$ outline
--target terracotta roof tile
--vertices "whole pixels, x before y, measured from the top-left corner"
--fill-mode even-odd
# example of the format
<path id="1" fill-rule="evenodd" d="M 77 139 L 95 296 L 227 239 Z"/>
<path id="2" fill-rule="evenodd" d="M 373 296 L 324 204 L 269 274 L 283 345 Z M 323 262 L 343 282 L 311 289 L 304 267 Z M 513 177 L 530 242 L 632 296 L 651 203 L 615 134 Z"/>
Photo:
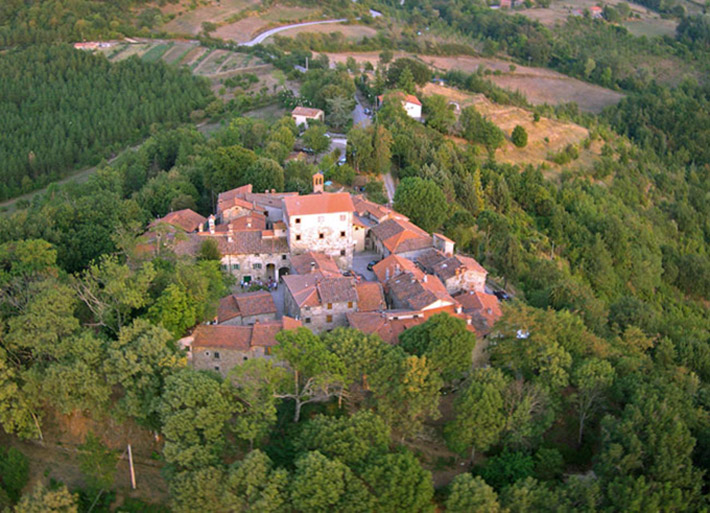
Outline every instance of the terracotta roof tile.
<path id="1" fill-rule="evenodd" d="M 257 291 L 248 293 L 230 295 L 221 299 L 218 314 L 218 322 L 222 323 L 230 319 L 237 317 L 248 317 L 256 315 L 271 314 L 277 313 L 277 309 L 272 296 L 268 291 Z"/>
<path id="2" fill-rule="evenodd" d="M 214 238 L 222 255 L 255 254 L 284 254 L 289 252 L 286 237 L 275 237 L 273 231 L 238 231 L 233 234 L 231 243 L 227 234 L 217 234 L 213 235 L 206 232 L 195 234 L 188 234 L 187 240 L 179 240 L 175 242 L 175 252 L 179 255 L 196 255 L 206 237 Z"/>
<path id="3" fill-rule="evenodd" d="M 386 305 L 381 285 L 376 282 L 363 282 L 356 284 L 357 301 L 358 311 L 362 312 L 386 310 Z"/>
<path id="4" fill-rule="evenodd" d="M 308 274 L 312 271 L 319 272 L 326 277 L 338 277 L 343 276 L 333 258 L 322 253 L 312 252 L 308 252 L 300 255 L 293 255 L 291 258 L 291 266 L 297 274 Z"/>
<path id="5" fill-rule="evenodd" d="M 358 297 L 351 278 L 343 277 L 338 278 L 326 278 L 320 281 L 317 286 L 318 292 L 320 297 L 321 303 L 333 303 L 356 302 Z"/>
<path id="6" fill-rule="evenodd" d="M 432 275 L 426 275 L 419 280 L 411 273 L 405 273 L 389 280 L 386 285 L 390 294 L 394 297 L 402 304 L 406 305 L 413 310 L 422 310 L 429 307 L 438 301 L 443 302 L 442 306 L 456 305 L 456 301 L 448 294 L 445 287 L 437 277 Z"/>
<path id="7" fill-rule="evenodd" d="M 318 272 L 301 275 L 287 275 L 282 278 L 286 287 L 294 298 L 299 308 L 307 306 L 313 307 L 329 303 L 353 302 L 357 301 L 357 295 L 351 278 L 342 277 L 334 278 L 329 278 Z"/>
<path id="8" fill-rule="evenodd" d="M 418 268 L 414 262 L 406 258 L 393 254 L 380 261 L 372 268 L 379 282 L 385 283 L 390 279 L 404 272 L 409 272 L 413 274 L 416 279 L 420 279 L 424 273 Z"/>
<path id="9" fill-rule="evenodd" d="M 392 218 L 381 223 L 371 229 L 371 233 L 382 242 L 385 247 L 392 253 L 401 253 L 431 247 L 433 244 L 432 237 L 423 230 L 412 223 L 404 219 Z"/>
<path id="10" fill-rule="evenodd" d="M 285 329 L 295 329 L 301 326 L 301 322 L 284 316 L 283 320 L 258 323 L 248 326 L 200 325 L 194 330 L 192 348 L 216 348 L 240 351 L 247 351 L 254 347 L 268 347 L 278 345 L 275 337 L 277 333 Z"/>
<path id="11" fill-rule="evenodd" d="M 207 222 L 207 219 L 199 214 L 190 209 L 185 209 L 177 211 L 171 212 L 162 218 L 157 219 L 152 222 L 150 226 L 154 226 L 160 223 L 166 223 L 180 228 L 186 232 L 193 232 L 198 230 L 199 226 Z"/>
<path id="12" fill-rule="evenodd" d="M 314 118 L 323 113 L 320 109 L 298 106 L 293 109 L 291 116 L 302 116 Z"/>
<path id="13" fill-rule="evenodd" d="M 313 215 L 334 213 L 347 212 L 353 213 L 354 209 L 353 204 L 350 194 L 346 193 L 322 193 L 300 196 L 292 196 L 282 199 L 287 216 L 304 215 Z"/>

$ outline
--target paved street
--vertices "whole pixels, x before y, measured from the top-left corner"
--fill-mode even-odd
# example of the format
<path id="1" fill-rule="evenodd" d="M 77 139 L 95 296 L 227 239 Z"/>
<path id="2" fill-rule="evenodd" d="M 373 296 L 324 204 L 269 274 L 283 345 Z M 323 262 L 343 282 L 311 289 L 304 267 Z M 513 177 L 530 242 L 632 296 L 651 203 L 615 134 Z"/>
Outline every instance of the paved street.
<path id="1" fill-rule="evenodd" d="M 352 269 L 359 274 L 361 274 L 368 281 L 375 281 L 377 276 L 371 271 L 367 270 L 368 263 L 374 260 L 380 260 L 380 256 L 374 252 L 364 252 L 362 253 L 356 253 L 353 258 L 353 262 Z"/>
<path id="2" fill-rule="evenodd" d="M 361 102 L 357 94 L 355 95 L 356 105 L 352 112 L 353 122 L 353 126 L 356 127 L 364 128 L 370 125 L 371 121 L 370 117 L 366 115 L 364 111 L 364 107 Z"/>

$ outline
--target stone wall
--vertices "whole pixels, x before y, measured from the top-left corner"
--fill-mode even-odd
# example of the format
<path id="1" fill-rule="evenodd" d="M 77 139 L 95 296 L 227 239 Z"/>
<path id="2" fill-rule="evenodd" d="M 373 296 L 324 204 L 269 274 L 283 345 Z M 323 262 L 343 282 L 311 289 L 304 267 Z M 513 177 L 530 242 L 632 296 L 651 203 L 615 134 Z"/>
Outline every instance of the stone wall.
<path id="1" fill-rule="evenodd" d="M 265 358 L 269 359 L 272 357 L 266 354 L 265 348 L 261 347 L 254 347 L 247 351 L 241 351 L 230 349 L 211 347 L 199 347 L 192 350 L 192 366 L 197 370 L 210 370 L 218 372 L 225 378 L 230 370 L 250 359 L 257 358 Z"/>
<path id="2" fill-rule="evenodd" d="M 452 295 L 462 291 L 472 291 L 485 292 L 486 274 L 471 270 L 459 274 L 446 280 L 445 285 L 448 292 Z"/>
<path id="3" fill-rule="evenodd" d="M 243 317 L 242 316 L 238 316 L 221 323 L 219 325 L 234 326 L 248 326 L 254 324 L 258 322 L 262 323 L 276 320 L 276 313 L 271 313 L 267 314 L 262 314 Z"/>
<path id="4" fill-rule="evenodd" d="M 348 326 L 346 314 L 357 311 L 357 302 L 332 303 L 330 310 L 327 305 L 299 308 L 291 293 L 286 288 L 284 294 L 284 301 L 285 315 L 294 318 L 301 320 L 304 326 L 315 333 L 319 333 L 333 329 L 337 327 L 344 327 Z M 328 323 L 328 316 L 331 316 L 332 320 Z"/>

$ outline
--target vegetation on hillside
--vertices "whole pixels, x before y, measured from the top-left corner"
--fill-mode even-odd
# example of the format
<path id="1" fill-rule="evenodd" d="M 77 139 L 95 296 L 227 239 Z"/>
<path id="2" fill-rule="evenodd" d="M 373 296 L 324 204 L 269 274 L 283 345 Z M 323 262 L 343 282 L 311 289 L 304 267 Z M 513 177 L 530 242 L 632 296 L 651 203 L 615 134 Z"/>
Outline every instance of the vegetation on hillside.
<path id="1" fill-rule="evenodd" d="M 147 136 L 159 123 L 173 125 L 187 121 L 192 111 L 205 106 L 212 96 L 206 84 L 186 71 L 170 67 L 162 63 L 145 63 L 137 59 L 130 59 L 113 64 L 102 57 L 63 46 L 34 46 L 25 50 L 8 52 L 0 62 L 2 86 L 0 131 L 4 134 L 0 141 L 0 199 L 5 199 L 43 186 L 60 178 L 75 167 L 95 164 L 128 144 L 135 144 Z"/>

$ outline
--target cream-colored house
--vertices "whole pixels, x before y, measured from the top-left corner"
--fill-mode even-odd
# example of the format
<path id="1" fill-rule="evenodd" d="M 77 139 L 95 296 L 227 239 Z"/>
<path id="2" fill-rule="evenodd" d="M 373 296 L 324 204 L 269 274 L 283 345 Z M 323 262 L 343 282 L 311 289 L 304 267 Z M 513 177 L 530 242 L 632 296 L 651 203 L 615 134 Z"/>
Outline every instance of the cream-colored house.
<path id="1" fill-rule="evenodd" d="M 311 251 L 322 253 L 333 258 L 340 269 L 351 269 L 354 248 L 353 235 L 353 203 L 349 193 L 320 193 L 302 196 L 291 196 L 283 198 L 284 210 L 284 222 L 286 226 L 288 245 L 291 253 L 295 255 Z"/>
<path id="2" fill-rule="evenodd" d="M 317 121 L 324 122 L 324 111 L 318 109 L 299 106 L 293 109 L 291 116 L 294 120 L 297 126 L 307 126 L 310 122 Z"/>

